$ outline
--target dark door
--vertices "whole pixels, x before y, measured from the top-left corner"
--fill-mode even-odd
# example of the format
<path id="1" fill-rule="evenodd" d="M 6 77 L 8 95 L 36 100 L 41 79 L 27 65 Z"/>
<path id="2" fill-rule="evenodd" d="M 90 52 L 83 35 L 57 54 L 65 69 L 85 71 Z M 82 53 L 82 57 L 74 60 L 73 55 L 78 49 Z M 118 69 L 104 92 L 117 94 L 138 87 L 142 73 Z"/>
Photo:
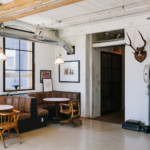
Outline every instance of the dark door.
<path id="1" fill-rule="evenodd" d="M 101 55 L 101 113 L 102 115 L 105 114 L 116 111 L 121 110 L 122 92 L 122 56 L 117 54 L 108 53 L 104 52 L 102 52 Z"/>

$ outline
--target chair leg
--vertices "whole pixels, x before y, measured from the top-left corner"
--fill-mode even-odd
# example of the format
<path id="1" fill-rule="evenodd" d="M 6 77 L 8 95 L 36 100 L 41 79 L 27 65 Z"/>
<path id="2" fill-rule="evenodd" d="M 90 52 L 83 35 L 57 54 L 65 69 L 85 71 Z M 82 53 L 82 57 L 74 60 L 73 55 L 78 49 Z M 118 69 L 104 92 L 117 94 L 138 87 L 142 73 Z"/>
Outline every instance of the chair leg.
<path id="1" fill-rule="evenodd" d="M 75 124 L 72 118 L 71 121 L 71 122 L 73 126 L 74 129 L 75 126 Z"/>
<path id="2" fill-rule="evenodd" d="M 21 141 L 19 132 L 18 128 L 19 127 L 15 128 L 18 138 L 19 143 L 21 144 Z"/>
<path id="3" fill-rule="evenodd" d="M 8 137 L 10 140 L 10 130 L 8 130 Z"/>
<path id="4" fill-rule="evenodd" d="M 4 148 L 6 148 L 5 141 L 4 140 L 2 131 L 0 131 L 0 134 L 1 140 L 3 144 Z"/>
<path id="5" fill-rule="evenodd" d="M 82 125 L 82 120 L 80 120 L 80 125 Z"/>

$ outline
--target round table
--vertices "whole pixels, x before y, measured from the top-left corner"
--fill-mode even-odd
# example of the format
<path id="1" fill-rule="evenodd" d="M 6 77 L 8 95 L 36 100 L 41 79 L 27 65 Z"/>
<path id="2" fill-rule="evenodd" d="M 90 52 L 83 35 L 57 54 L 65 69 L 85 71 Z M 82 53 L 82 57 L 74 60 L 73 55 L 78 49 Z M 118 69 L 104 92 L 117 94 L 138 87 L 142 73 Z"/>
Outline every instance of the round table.
<path id="1" fill-rule="evenodd" d="M 67 98 L 59 98 L 53 97 L 55 98 L 45 98 L 42 100 L 50 102 L 55 102 L 55 106 L 56 112 L 55 119 L 53 120 L 57 121 L 61 119 L 58 117 L 58 103 L 61 102 L 69 101 L 71 99 Z"/>
<path id="2" fill-rule="evenodd" d="M 0 105 L 0 112 L 10 111 L 13 110 L 14 106 L 10 105 Z"/>

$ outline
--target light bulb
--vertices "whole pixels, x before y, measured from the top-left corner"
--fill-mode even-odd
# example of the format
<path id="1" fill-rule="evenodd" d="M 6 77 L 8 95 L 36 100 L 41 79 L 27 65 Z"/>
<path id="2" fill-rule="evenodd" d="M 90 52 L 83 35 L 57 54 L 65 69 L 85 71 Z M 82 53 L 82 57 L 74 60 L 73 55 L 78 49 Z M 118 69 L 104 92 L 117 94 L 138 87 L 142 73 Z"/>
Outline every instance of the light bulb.
<path id="1" fill-rule="evenodd" d="M 64 64 L 64 60 L 61 56 L 61 54 L 58 54 L 60 55 L 56 57 L 55 64 Z"/>

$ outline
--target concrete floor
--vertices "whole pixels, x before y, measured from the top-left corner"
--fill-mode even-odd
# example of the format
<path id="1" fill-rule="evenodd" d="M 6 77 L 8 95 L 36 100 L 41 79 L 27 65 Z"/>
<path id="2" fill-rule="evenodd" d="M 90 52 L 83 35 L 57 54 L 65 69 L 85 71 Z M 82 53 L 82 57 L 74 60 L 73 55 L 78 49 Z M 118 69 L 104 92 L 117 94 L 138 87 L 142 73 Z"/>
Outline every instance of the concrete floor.
<path id="1" fill-rule="evenodd" d="M 83 120 L 83 125 L 78 127 L 74 128 L 73 129 L 71 125 L 65 125 L 61 126 L 58 124 L 49 124 L 47 127 L 28 132 L 21 134 L 21 136 L 22 144 L 19 144 L 17 139 L 13 139 L 9 140 L 6 141 L 7 150 L 150 150 L 150 134 L 145 134 L 145 133 L 126 130 L 122 129 L 121 125 L 102 122 L 93 120 L 90 120 L 86 119 L 88 120 Z M 0 143 L 0 150 L 4 149 L 1 142 Z"/>

